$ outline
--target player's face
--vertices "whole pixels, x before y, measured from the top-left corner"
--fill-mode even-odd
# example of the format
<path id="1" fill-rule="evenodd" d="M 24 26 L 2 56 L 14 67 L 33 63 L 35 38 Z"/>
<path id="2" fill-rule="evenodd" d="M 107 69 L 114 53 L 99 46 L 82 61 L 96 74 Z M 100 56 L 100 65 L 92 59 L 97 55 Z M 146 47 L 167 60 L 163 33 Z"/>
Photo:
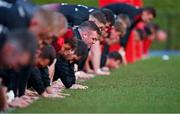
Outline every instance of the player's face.
<path id="1" fill-rule="evenodd" d="M 71 54 L 65 59 L 71 62 L 75 62 L 80 60 L 80 57 L 78 56 L 74 53 Z"/>
<path id="2" fill-rule="evenodd" d="M 111 69 L 117 69 L 120 65 L 120 61 L 119 60 L 109 59 L 109 62 L 108 67 Z"/>
<path id="3" fill-rule="evenodd" d="M 89 31 L 91 30 L 87 31 L 83 33 L 83 37 L 85 42 L 88 46 L 89 47 L 90 47 L 94 44 L 99 40 L 99 36 L 97 32 L 95 31 Z"/>
<path id="4" fill-rule="evenodd" d="M 114 39 L 119 40 L 121 33 L 117 31 L 113 26 L 110 33 L 110 39 L 114 40 L 116 40 Z"/>
<path id="5" fill-rule="evenodd" d="M 109 33 L 108 34 L 108 30 L 109 26 L 107 25 L 99 28 L 101 32 L 101 37 L 107 38 Z"/>
<path id="6" fill-rule="evenodd" d="M 66 59 L 68 59 L 70 55 L 71 56 L 74 52 L 74 51 L 70 45 L 68 44 L 63 44 L 63 46 L 62 46 L 60 51 L 58 53 Z"/>
<path id="7" fill-rule="evenodd" d="M 151 22 L 154 18 L 154 16 L 150 13 L 146 11 L 145 10 L 142 14 L 142 20 L 146 23 L 147 23 Z"/>
<path id="8" fill-rule="evenodd" d="M 89 19 L 89 21 L 93 21 L 97 26 L 100 30 L 103 36 L 104 33 L 106 33 L 106 25 L 102 23 L 92 16 L 90 16 Z"/>
<path id="9" fill-rule="evenodd" d="M 48 59 L 39 58 L 38 61 L 38 65 L 37 63 L 38 67 L 42 67 L 43 68 L 49 65 L 50 60 Z"/>

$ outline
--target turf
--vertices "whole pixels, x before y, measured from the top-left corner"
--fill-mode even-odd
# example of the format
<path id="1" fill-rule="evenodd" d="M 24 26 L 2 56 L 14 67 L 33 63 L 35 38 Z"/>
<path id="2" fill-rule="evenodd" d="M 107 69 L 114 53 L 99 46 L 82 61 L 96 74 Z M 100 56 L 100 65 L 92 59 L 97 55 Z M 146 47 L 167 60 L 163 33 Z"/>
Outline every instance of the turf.
<path id="1" fill-rule="evenodd" d="M 132 65 L 128 65 L 127 67 L 123 67 L 117 70 L 112 71 L 112 75 L 107 77 L 96 77 L 84 83 L 84 84 L 89 86 L 89 90 L 65 90 L 66 93 L 70 93 L 72 95 L 64 99 L 41 99 L 35 102 L 30 106 L 26 108 L 13 111 L 17 113 L 21 112 L 26 113 L 31 112 L 35 112 L 39 113 L 46 112 L 52 113 L 59 112 L 64 112 L 68 113 L 77 112 L 84 112 L 82 113 L 91 112 L 101 113 L 105 112 L 109 113 L 110 112 L 138 112 L 136 113 L 145 112 L 149 113 L 154 112 L 180 112 L 180 69 L 179 71 L 180 65 L 180 58 L 177 56 L 172 56 L 169 61 L 164 61 L 157 57 L 146 60 L 141 61 L 136 63 Z"/>

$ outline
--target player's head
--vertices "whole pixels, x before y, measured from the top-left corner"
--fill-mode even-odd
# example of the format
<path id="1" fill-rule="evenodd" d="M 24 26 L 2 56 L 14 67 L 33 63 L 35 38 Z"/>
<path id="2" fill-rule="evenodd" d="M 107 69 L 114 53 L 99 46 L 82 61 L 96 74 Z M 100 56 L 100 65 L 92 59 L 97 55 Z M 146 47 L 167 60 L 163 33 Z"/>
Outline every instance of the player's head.
<path id="1" fill-rule="evenodd" d="M 31 21 L 29 29 L 38 37 L 38 41 L 41 43 L 44 42 L 48 44 L 52 43 L 53 40 L 59 36 L 61 36 L 65 34 L 67 30 L 68 25 L 67 22 L 66 18 L 60 13 L 49 10 L 43 9 L 44 8 L 39 8 L 35 13 L 32 18 Z"/>
<path id="2" fill-rule="evenodd" d="M 93 11 L 89 16 L 89 21 L 93 21 L 97 26 L 100 30 L 102 32 L 103 32 L 106 26 L 107 20 L 106 22 L 106 17 L 102 11 L 100 10 L 95 10 L 97 11 Z"/>
<path id="3" fill-rule="evenodd" d="M 106 23 L 105 27 L 102 31 L 101 30 L 102 34 L 101 36 L 104 38 L 107 38 L 109 34 L 110 31 L 109 31 L 113 25 L 114 25 L 115 21 L 114 13 L 109 9 L 104 8 L 100 10 L 104 13 L 104 14 L 106 18 Z"/>
<path id="4" fill-rule="evenodd" d="M 119 14 L 116 19 L 120 21 L 123 25 L 126 29 L 127 28 L 131 26 L 131 23 L 130 19 L 127 15 L 123 14 Z"/>
<path id="5" fill-rule="evenodd" d="M 111 52 L 110 54 L 109 52 L 107 63 L 106 65 L 111 69 L 114 69 L 119 67 L 122 62 L 122 56 L 117 52 Z"/>
<path id="6" fill-rule="evenodd" d="M 26 30 L 18 30 L 11 32 L 7 35 L 7 39 L 2 49 L 1 54 L 1 60 L 3 61 L 4 65 L 9 67 L 16 68 L 17 68 L 21 66 L 26 65 L 33 63 L 34 58 L 37 50 L 37 41 L 34 35 Z"/>
<path id="7" fill-rule="evenodd" d="M 64 39 L 64 43 L 63 44 L 57 53 L 58 55 L 59 56 L 60 56 L 67 60 L 71 60 L 71 58 L 74 53 L 77 46 L 77 39 L 73 37 L 72 38 Z"/>
<path id="8" fill-rule="evenodd" d="M 126 32 L 126 29 L 128 28 L 125 28 L 122 22 L 118 19 L 116 19 L 114 24 L 111 29 L 109 38 L 111 39 L 115 39 L 119 40 L 120 37 L 121 39 L 122 35 L 123 37 Z"/>
<path id="9" fill-rule="evenodd" d="M 104 14 L 106 18 L 106 26 L 112 26 L 113 25 L 115 21 L 115 17 L 113 11 L 109 9 L 104 8 L 100 10 L 104 13 Z"/>
<path id="10" fill-rule="evenodd" d="M 85 60 L 86 58 L 87 53 L 88 55 L 88 48 L 86 44 L 81 40 L 78 40 L 77 43 L 77 47 L 75 53 L 74 59 L 75 61 L 79 61 L 80 59 Z"/>
<path id="11" fill-rule="evenodd" d="M 99 40 L 99 37 L 101 33 L 99 29 L 96 24 L 92 21 L 86 21 L 82 23 L 79 27 L 81 36 L 83 40 L 88 46 L 89 47 L 91 47 L 95 42 Z"/>
<path id="12" fill-rule="evenodd" d="M 152 7 L 147 7 L 143 8 L 142 14 L 141 18 L 143 19 L 141 20 L 147 23 L 151 22 L 156 16 L 156 10 Z"/>
<path id="13" fill-rule="evenodd" d="M 47 45 L 45 46 L 41 49 L 40 50 L 38 55 L 36 59 L 36 65 L 39 67 L 43 67 L 50 66 L 53 62 L 56 57 L 56 53 L 54 48 L 50 45 Z"/>

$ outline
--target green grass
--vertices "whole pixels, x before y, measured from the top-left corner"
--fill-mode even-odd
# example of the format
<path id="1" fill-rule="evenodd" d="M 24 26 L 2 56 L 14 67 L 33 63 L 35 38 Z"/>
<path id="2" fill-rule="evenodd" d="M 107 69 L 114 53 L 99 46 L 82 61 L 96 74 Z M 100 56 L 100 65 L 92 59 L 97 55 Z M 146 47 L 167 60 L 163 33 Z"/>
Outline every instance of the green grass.
<path id="1" fill-rule="evenodd" d="M 89 86 L 89 89 L 85 90 L 66 90 L 65 92 L 72 95 L 64 99 L 41 99 L 37 101 L 32 105 L 27 108 L 15 110 L 14 112 L 18 113 L 21 112 L 26 113 L 31 112 L 47 112 L 51 113 L 58 112 L 64 112 L 68 113 L 75 112 L 108 112 L 106 113 L 113 112 L 157 112 L 180 112 L 180 69 L 179 71 L 180 65 L 180 59 L 177 55 L 173 57 L 170 57 L 170 61 L 162 61 L 161 58 L 153 58 L 135 63 L 135 64 L 124 67 L 113 71 L 111 76 L 105 77 L 96 77 L 84 83 L 84 84 Z"/>
<path id="2" fill-rule="evenodd" d="M 63 3 L 76 4 L 81 4 L 89 6 L 98 6 L 98 4 L 97 0 L 33 0 L 34 2 L 39 4 L 52 3 Z"/>

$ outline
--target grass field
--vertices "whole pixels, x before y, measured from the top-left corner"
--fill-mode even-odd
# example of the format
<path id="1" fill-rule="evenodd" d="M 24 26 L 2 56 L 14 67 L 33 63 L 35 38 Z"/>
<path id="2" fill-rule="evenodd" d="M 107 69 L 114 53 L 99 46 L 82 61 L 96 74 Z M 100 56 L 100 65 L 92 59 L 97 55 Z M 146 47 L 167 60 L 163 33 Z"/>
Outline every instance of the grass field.
<path id="1" fill-rule="evenodd" d="M 58 112 L 64 112 L 68 113 L 75 112 L 108 112 L 153 112 L 180 112 L 180 69 L 179 71 L 180 65 L 180 56 L 172 56 L 169 61 L 164 61 L 159 57 L 153 58 L 135 63 L 135 64 L 124 67 L 113 71 L 111 76 L 105 77 L 96 77 L 84 83 L 84 84 L 89 86 L 89 89 L 85 90 L 65 90 L 66 93 L 70 93 L 72 95 L 64 99 L 41 99 L 37 101 L 32 105 L 27 108 L 15 110 L 16 113 L 23 112 L 23 113 L 34 112 L 40 113 L 41 112 L 47 112 L 51 113 Z"/>

